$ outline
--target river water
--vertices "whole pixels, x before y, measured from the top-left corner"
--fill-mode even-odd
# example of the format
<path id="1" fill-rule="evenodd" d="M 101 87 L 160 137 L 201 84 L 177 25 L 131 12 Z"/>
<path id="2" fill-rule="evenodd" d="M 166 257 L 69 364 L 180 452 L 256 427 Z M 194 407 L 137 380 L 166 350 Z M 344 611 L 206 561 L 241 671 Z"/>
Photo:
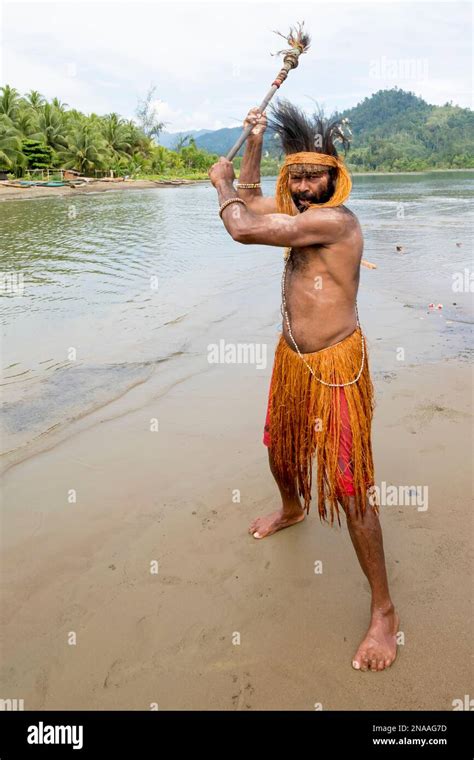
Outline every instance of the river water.
<path id="1" fill-rule="evenodd" d="M 3 427 L 2 446 L 7 462 L 19 461 L 51 440 L 51 436 L 141 385 L 155 395 L 190 374 L 206 370 L 206 348 L 210 340 L 273 341 L 281 324 L 280 307 L 281 248 L 242 245 L 230 239 L 217 213 L 216 191 L 208 183 L 179 187 L 7 201 L 0 204 L 0 223 L 3 290 L 1 294 Z M 364 258 L 378 265 L 376 270 L 362 269 L 358 303 L 361 322 L 374 351 L 374 367 L 377 372 L 396 370 L 395 347 L 405 346 L 410 363 L 432 362 L 451 357 L 468 361 L 472 334 L 472 210 L 474 171 L 356 176 L 348 207 L 358 215 L 365 237 Z M 265 195 L 274 193 L 275 178 L 264 178 L 261 185 Z M 428 309 L 429 303 L 442 304 L 443 309 Z"/>

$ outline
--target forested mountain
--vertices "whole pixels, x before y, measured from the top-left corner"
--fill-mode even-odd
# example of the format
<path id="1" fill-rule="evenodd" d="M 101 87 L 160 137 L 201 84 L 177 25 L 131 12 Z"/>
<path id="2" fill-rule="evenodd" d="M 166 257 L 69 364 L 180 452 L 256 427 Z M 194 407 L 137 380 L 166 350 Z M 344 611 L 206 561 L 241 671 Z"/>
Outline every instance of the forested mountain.
<path id="1" fill-rule="evenodd" d="M 55 98 L 48 102 L 38 91 L 33 90 L 23 96 L 8 84 L 0 89 L 0 170 L 11 176 L 19 177 L 43 170 L 53 172 L 57 169 L 73 168 L 88 176 L 111 172 L 133 176 L 206 178 L 209 167 L 222 155 L 226 155 L 241 133 L 241 126 L 213 131 L 197 130 L 187 133 L 163 133 L 164 125 L 156 119 L 148 99 L 145 110 L 138 110 L 139 120 L 125 119 L 115 112 L 104 115 L 82 113 Z M 355 106 L 338 114 L 349 119 L 352 136 L 351 148 L 345 157 L 351 171 L 406 171 L 439 168 L 474 168 L 474 116 L 472 111 L 448 103 L 443 106 L 430 105 L 412 93 L 395 88 L 379 91 Z M 282 152 L 275 134 L 266 130 L 261 174 L 272 175 L 277 173 L 281 164 Z M 238 172 L 242 149 L 233 162 Z"/>
<path id="2" fill-rule="evenodd" d="M 366 171 L 417 170 L 432 168 L 474 168 L 474 113 L 470 110 L 447 104 L 440 106 L 430 105 L 412 93 L 394 88 L 389 90 L 380 90 L 354 107 L 338 113 L 341 117 L 348 117 L 353 135 L 351 147 L 346 157 L 347 162 L 352 170 Z M 210 132 L 196 139 L 196 146 L 224 156 L 240 134 L 240 127 Z M 274 159 L 278 162 L 282 155 L 278 144 L 271 132 L 266 132 L 263 146 L 268 159 Z"/>

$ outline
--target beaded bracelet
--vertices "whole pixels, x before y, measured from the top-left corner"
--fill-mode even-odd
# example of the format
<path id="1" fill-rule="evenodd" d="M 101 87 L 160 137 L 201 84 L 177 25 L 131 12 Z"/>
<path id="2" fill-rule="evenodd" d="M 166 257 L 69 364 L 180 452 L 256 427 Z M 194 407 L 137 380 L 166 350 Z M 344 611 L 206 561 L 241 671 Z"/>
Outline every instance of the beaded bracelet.
<path id="1" fill-rule="evenodd" d="M 237 182 L 236 187 L 242 189 L 254 189 L 262 187 L 260 182 L 255 182 L 257 183 L 238 183 Z"/>
<path id="2" fill-rule="evenodd" d="M 236 202 L 242 203 L 246 206 L 247 205 L 243 199 L 239 198 L 230 198 L 222 203 L 219 208 L 219 215 L 222 220 L 222 211 L 230 204 Z"/>

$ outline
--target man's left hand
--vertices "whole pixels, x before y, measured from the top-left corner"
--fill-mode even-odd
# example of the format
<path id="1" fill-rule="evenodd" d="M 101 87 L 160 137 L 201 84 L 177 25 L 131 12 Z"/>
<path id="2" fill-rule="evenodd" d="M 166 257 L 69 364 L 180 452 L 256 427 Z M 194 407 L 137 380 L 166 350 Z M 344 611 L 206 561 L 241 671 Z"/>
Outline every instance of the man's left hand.
<path id="1" fill-rule="evenodd" d="M 219 182 L 224 181 L 233 182 L 235 178 L 234 168 L 232 162 L 228 161 L 225 157 L 221 156 L 218 162 L 213 165 L 208 172 L 208 175 L 214 187 L 216 187 Z"/>

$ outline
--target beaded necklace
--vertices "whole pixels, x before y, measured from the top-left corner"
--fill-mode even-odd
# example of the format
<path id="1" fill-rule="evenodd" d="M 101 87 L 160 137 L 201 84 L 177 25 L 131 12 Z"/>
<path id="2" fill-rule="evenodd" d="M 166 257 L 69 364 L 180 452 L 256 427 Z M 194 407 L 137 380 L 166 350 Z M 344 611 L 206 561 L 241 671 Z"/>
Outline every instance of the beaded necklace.
<path id="1" fill-rule="evenodd" d="M 285 318 L 288 329 L 288 332 L 298 354 L 308 368 L 315 379 L 324 385 L 332 387 L 344 387 L 356 383 L 360 377 L 364 366 L 365 354 L 364 337 L 361 330 L 362 358 L 361 366 L 356 378 L 350 382 L 344 383 L 329 383 L 322 380 L 316 376 L 313 369 L 304 358 L 299 349 L 293 336 L 291 329 L 286 306 L 285 290 L 287 266 L 289 261 L 292 256 L 292 250 L 291 248 L 285 258 L 285 264 L 283 269 L 281 285 L 282 299 L 282 314 Z M 358 310 L 356 301 L 355 306 L 357 318 L 357 325 L 360 330 L 360 324 Z M 344 341 L 340 341 L 332 345 L 336 345 Z M 330 346 L 326 348 L 333 348 Z"/>

